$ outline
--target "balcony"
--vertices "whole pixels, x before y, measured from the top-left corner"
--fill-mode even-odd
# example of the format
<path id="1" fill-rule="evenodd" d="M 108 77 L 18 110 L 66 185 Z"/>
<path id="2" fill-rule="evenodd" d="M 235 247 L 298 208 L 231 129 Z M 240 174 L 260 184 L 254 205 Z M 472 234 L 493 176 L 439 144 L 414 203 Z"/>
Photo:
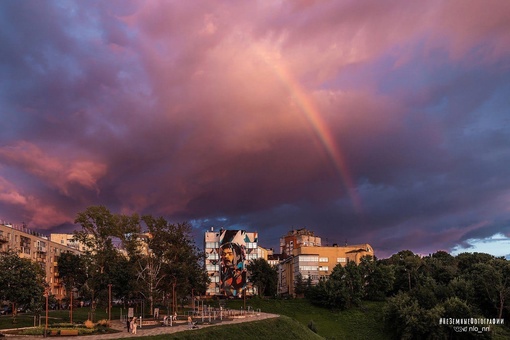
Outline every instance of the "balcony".
<path id="1" fill-rule="evenodd" d="M 38 246 L 36 250 L 38 253 L 46 253 L 47 251 L 46 247 L 44 247 Z"/>

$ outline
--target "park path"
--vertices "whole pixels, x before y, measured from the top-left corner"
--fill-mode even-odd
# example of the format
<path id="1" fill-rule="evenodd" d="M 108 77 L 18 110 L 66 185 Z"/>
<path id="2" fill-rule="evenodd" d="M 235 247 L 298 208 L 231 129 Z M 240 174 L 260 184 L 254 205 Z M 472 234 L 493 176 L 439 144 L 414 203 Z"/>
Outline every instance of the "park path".
<path id="1" fill-rule="evenodd" d="M 138 328 L 136 335 L 127 332 L 125 323 L 115 320 L 111 322 L 111 327 L 120 331 L 120 333 L 104 334 L 99 335 L 67 336 L 50 337 L 47 339 L 66 340 L 72 339 L 93 340 L 118 339 L 151 336 L 165 334 L 169 334 L 184 331 L 192 332 L 195 330 L 189 330 L 186 321 L 177 322 L 177 325 L 171 326 L 153 326 Z M 221 327 L 222 325 L 226 325 L 245 322 L 257 321 L 271 318 L 280 317 L 276 314 L 262 313 L 256 313 L 232 319 L 224 320 L 218 323 L 210 324 L 203 324 L 199 325 L 199 328 L 213 327 Z M 6 335 L 5 340 L 13 339 L 41 339 L 43 336 L 12 336 Z"/>

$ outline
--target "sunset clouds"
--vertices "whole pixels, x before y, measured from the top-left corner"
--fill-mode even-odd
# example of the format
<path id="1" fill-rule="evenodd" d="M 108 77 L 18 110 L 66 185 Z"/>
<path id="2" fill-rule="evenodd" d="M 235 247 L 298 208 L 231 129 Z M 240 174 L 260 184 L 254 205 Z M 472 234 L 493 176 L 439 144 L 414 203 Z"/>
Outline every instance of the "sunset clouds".
<path id="1" fill-rule="evenodd" d="M 191 220 L 199 232 L 211 226 L 238 227 L 259 231 L 261 246 L 278 247 L 278 237 L 292 228 L 307 227 L 332 243 L 370 243 L 382 257 L 405 248 L 422 253 L 451 249 L 497 235 L 509 238 L 510 156 L 510 5 L 505 1 L 384 1 L 191 1 L 122 1 L 72 2 L 4 1 L 0 3 L 0 114 L 2 125 L 0 140 L 0 219 L 40 230 L 72 230 L 76 213 L 91 205 L 104 204 L 116 212 L 161 215 L 173 221 Z"/>

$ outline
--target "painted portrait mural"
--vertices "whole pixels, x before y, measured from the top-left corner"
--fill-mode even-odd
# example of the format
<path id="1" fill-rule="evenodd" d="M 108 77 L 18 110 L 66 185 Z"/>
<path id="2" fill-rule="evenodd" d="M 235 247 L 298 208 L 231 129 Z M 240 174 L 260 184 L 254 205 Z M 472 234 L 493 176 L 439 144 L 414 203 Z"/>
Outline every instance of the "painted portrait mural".
<path id="1" fill-rule="evenodd" d="M 246 254 L 246 233 L 242 230 L 222 230 L 220 236 L 220 285 L 222 293 L 227 296 L 241 297 L 246 287 L 246 270 L 245 266 Z"/>

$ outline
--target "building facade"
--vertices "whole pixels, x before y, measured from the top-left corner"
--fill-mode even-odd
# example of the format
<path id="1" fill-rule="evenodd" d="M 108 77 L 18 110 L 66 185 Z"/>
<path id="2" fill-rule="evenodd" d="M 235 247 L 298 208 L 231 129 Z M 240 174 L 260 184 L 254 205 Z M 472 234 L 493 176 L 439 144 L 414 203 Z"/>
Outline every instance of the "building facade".
<path id="1" fill-rule="evenodd" d="M 301 275 L 302 280 L 307 282 L 310 277 L 311 284 L 314 285 L 318 283 L 321 278 L 328 278 L 336 265 L 345 266 L 348 262 L 352 261 L 358 265 L 362 257 L 370 255 L 374 258 L 374 252 L 372 248 L 369 244 L 360 244 L 357 245 L 325 247 L 311 246 L 301 246 L 293 251 L 292 256 L 289 256 L 280 262 L 278 269 L 278 294 L 295 296 L 295 286 L 299 275 Z"/>
<path id="2" fill-rule="evenodd" d="M 315 236 L 314 232 L 310 231 L 305 228 L 300 229 L 292 230 L 287 233 L 287 234 L 280 238 L 280 252 L 284 257 L 293 255 L 293 249 L 298 249 L 303 246 L 312 246 L 321 247 L 321 237 Z"/>
<path id="3" fill-rule="evenodd" d="M 62 243 L 60 237 L 56 243 L 52 239 L 27 229 L 23 226 L 17 226 L 9 224 L 0 224 L 0 252 L 14 251 L 18 253 L 20 257 L 28 259 L 39 264 L 46 274 L 46 282 L 49 284 L 50 294 L 54 295 L 57 300 L 64 298 L 66 293 L 58 274 L 58 258 L 64 253 L 70 252 L 76 254 L 81 254 L 78 244 L 74 247 L 69 246 L 66 242 Z"/>
<path id="4" fill-rule="evenodd" d="M 263 250 L 258 247 L 258 232 L 247 232 L 243 230 L 229 230 L 221 229 L 217 231 L 211 230 L 204 233 L 205 267 L 211 282 L 206 291 L 206 295 L 211 296 L 239 297 L 256 294 L 255 288 L 249 281 L 249 274 L 246 268 L 247 264 L 252 260 L 263 257 Z"/>

